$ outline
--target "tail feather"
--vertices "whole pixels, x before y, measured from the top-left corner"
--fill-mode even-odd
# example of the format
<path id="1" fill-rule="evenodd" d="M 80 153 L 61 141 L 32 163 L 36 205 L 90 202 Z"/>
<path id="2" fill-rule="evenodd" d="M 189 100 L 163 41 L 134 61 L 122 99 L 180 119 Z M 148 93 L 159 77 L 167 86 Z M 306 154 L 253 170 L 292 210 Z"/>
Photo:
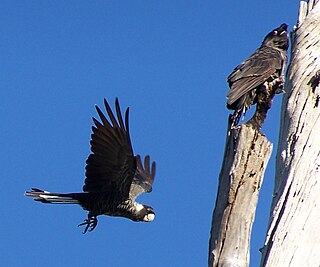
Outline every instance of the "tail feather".
<path id="1" fill-rule="evenodd" d="M 43 203 L 62 204 L 79 204 L 79 201 L 71 196 L 73 194 L 67 194 L 53 193 L 35 188 L 32 188 L 31 191 L 29 191 L 25 192 L 25 196 L 29 196 L 34 198 L 35 201 L 39 201 Z"/>

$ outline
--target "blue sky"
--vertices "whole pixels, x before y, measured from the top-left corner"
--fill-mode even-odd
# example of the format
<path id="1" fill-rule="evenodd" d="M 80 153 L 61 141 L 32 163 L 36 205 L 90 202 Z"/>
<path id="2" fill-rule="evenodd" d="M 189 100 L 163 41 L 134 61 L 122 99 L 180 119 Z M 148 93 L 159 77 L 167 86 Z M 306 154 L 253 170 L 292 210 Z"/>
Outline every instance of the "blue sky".
<path id="1" fill-rule="evenodd" d="M 285 22 L 292 28 L 296 21 L 299 2 L 281 0 L 261 1 L 99 1 L 1 1 L 0 31 L 1 37 L 0 91 L 1 141 L 2 185 L 0 232 L 2 261 L 5 266 L 28 266 L 43 263 L 47 266 L 140 266 L 206 266 L 211 218 L 216 196 L 217 182 L 223 155 L 228 111 L 225 107 L 227 89 L 226 76 L 259 46 L 266 33 Z M 100 216 L 97 228 L 84 236 L 77 226 L 88 214 L 77 206 L 56 206 L 39 204 L 22 196 L 25 190 L 36 187 L 55 192 L 70 192 L 81 191 L 84 178 L 85 161 L 90 151 L 89 141 L 92 123 L 91 117 L 96 116 L 94 104 L 102 106 L 104 97 L 114 106 L 114 97 L 119 97 L 122 110 L 130 106 L 130 129 L 134 151 L 142 155 L 149 154 L 157 163 L 157 173 L 153 193 L 140 196 L 139 201 L 155 208 L 156 218 L 153 223 L 135 223 L 125 219 Z M 274 177 L 274 162 L 278 132 L 281 97 L 277 95 L 264 127 L 263 131 L 275 146 L 264 180 L 252 236 L 251 266 L 257 266 L 260 258 L 259 249 L 263 244 L 267 224 Z"/>

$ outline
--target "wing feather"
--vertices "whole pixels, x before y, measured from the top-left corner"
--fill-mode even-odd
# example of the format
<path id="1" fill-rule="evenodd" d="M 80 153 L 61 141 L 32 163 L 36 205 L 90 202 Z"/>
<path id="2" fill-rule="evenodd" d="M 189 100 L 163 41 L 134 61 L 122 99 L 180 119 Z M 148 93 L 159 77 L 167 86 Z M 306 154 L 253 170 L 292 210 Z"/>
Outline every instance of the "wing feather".
<path id="1" fill-rule="evenodd" d="M 246 60 L 234 69 L 234 71 L 228 76 L 227 80 L 229 84 L 230 89 L 227 95 L 228 101 L 228 105 L 231 105 L 247 93 L 256 88 L 270 78 L 274 74 L 281 71 L 283 62 L 283 60 L 279 51 L 270 47 L 260 47 Z"/>
<path id="2" fill-rule="evenodd" d="M 145 156 L 144 161 L 144 165 L 143 167 L 140 155 L 137 155 L 136 158 L 137 165 L 137 169 L 132 182 L 130 190 L 130 194 L 129 194 L 131 199 L 134 200 L 141 194 L 144 193 L 148 193 L 152 191 L 152 186 L 155 178 L 156 170 L 156 163 L 152 161 L 151 171 L 150 168 L 150 157 L 149 155 Z"/>
<path id="3" fill-rule="evenodd" d="M 123 122 L 119 102 L 116 97 L 115 106 L 117 119 L 114 115 L 107 101 L 104 98 L 104 103 L 109 120 L 106 117 L 100 109 L 96 105 L 96 109 L 101 122 L 94 118 L 93 119 L 94 125 L 92 128 L 91 141 L 90 141 L 92 153 L 89 156 L 86 162 L 86 179 L 82 190 L 89 192 L 106 192 L 119 193 L 126 199 L 129 195 L 130 188 L 136 169 L 136 161 L 134 156 L 129 133 L 129 111 L 127 108 L 126 112 L 125 125 Z"/>

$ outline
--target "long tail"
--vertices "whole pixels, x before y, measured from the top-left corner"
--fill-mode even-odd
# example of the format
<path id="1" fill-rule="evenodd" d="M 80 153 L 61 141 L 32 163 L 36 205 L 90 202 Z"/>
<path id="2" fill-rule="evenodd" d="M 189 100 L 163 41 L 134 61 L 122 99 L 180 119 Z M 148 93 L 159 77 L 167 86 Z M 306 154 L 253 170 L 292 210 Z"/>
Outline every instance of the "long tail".
<path id="1" fill-rule="evenodd" d="M 35 201 L 39 201 L 43 203 L 62 204 L 79 204 L 79 201 L 71 196 L 76 195 L 74 194 L 68 194 L 52 193 L 35 188 L 31 188 L 33 189 L 29 192 L 30 191 L 25 192 L 25 196 L 29 196 L 34 198 Z"/>

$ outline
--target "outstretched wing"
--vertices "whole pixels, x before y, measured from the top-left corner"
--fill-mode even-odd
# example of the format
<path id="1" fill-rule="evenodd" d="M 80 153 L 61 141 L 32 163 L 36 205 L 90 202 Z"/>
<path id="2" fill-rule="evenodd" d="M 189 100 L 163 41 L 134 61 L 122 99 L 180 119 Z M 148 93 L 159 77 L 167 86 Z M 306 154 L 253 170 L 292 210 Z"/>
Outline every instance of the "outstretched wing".
<path id="1" fill-rule="evenodd" d="M 124 124 L 121 113 L 118 99 L 116 97 L 115 105 L 117 121 L 107 101 L 104 99 L 105 107 L 109 118 L 109 122 L 100 109 L 96 106 L 97 111 L 102 123 L 94 118 L 93 119 L 95 126 L 92 127 L 93 134 L 92 132 L 90 144 L 92 153 L 89 156 L 86 162 L 86 176 L 85 183 L 83 187 L 83 191 L 92 192 L 106 192 L 119 193 L 124 197 L 128 197 L 130 188 L 136 169 L 136 161 L 134 156 L 129 133 L 129 124 L 128 120 L 129 114 L 129 108 L 127 108 L 125 115 L 125 124 Z"/>
<path id="2" fill-rule="evenodd" d="M 153 161 L 150 169 L 150 156 L 147 155 L 144 160 L 144 165 L 143 167 L 142 162 L 139 154 L 136 157 L 137 167 L 137 169 L 132 182 L 130 189 L 129 197 L 133 200 L 135 200 L 140 194 L 144 193 L 148 193 L 152 191 L 152 185 L 155 177 L 156 169 L 156 163 L 154 162 Z"/>
<path id="3" fill-rule="evenodd" d="M 274 73 L 281 71 L 282 67 L 283 61 L 281 54 L 279 51 L 270 47 L 260 47 L 246 60 L 234 69 L 234 71 L 228 76 L 227 81 L 229 83 L 230 89 L 227 95 L 228 101 L 228 105 L 231 105 L 241 97 L 250 91 L 262 84 L 271 77 Z"/>

